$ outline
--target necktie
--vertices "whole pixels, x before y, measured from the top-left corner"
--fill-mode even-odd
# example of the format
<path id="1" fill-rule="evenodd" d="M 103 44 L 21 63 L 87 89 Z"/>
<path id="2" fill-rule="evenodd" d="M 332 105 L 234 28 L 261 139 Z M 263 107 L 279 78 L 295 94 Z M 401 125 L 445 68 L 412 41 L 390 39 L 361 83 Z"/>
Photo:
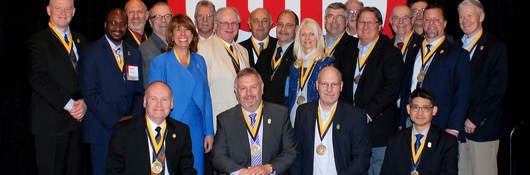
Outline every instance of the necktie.
<path id="1" fill-rule="evenodd" d="M 159 152 L 157 157 L 155 158 L 162 163 L 162 170 L 160 174 L 164 174 L 165 166 L 165 145 L 163 145 Z M 159 126 L 155 128 L 156 133 L 155 138 L 155 142 L 156 140 L 157 144 L 160 144 L 161 140 L 161 135 L 160 130 L 161 132 L 161 126 L 160 128 Z"/>
<path id="2" fill-rule="evenodd" d="M 256 116 L 257 114 L 256 113 L 252 113 L 249 115 L 251 126 L 254 127 L 256 120 Z"/>
<path id="3" fill-rule="evenodd" d="M 115 51 L 116 54 L 120 63 L 122 62 L 121 53 L 121 48 L 117 48 Z"/>
<path id="4" fill-rule="evenodd" d="M 69 55 L 71 60 L 74 67 L 75 68 L 77 68 L 77 59 L 75 53 L 73 49 L 73 42 L 72 45 L 72 49 L 71 47 Z M 64 36 L 64 39 L 67 44 L 69 43 L 68 36 L 66 33 Z"/>
<path id="5" fill-rule="evenodd" d="M 69 42 L 67 33 L 66 35 L 65 33 L 64 38 L 65 41 L 68 45 Z"/>
<path id="6" fill-rule="evenodd" d="M 264 47 L 264 43 L 263 42 L 259 42 L 261 43 L 258 43 L 259 47 L 259 53 L 261 53 L 263 51 Z"/>
<path id="7" fill-rule="evenodd" d="M 426 46 L 427 50 L 427 53 L 430 52 L 431 46 L 431 44 L 427 44 Z"/>
<path id="8" fill-rule="evenodd" d="M 421 144 L 421 140 L 423 136 L 422 134 L 416 134 L 415 137 L 416 135 L 415 148 L 415 152 L 417 152 Z"/>
<path id="9" fill-rule="evenodd" d="M 255 155 L 251 155 L 251 166 L 261 165 L 262 159 L 262 154 L 261 149 L 259 153 Z M 256 113 L 252 113 L 249 115 L 251 126 L 254 127 L 256 122 Z M 259 145 L 259 141 L 260 139 L 258 135 L 257 133 L 254 141 L 252 141 L 252 145 L 253 144 Z"/>
<path id="10" fill-rule="evenodd" d="M 403 49 L 402 48 L 404 44 L 403 42 L 398 42 L 397 45 L 399 49 Z"/>
<path id="11" fill-rule="evenodd" d="M 154 130 L 156 131 L 155 141 L 158 143 L 160 143 L 161 137 L 160 130 L 161 132 L 161 127 L 158 127 Z"/>
<path id="12" fill-rule="evenodd" d="M 231 52 L 235 54 L 235 51 L 233 46 L 231 44 L 229 47 Z"/>
<path id="13" fill-rule="evenodd" d="M 282 54 L 282 47 L 278 47 L 276 53 L 275 57 L 275 61 L 278 61 L 279 57 L 280 58 Z"/>

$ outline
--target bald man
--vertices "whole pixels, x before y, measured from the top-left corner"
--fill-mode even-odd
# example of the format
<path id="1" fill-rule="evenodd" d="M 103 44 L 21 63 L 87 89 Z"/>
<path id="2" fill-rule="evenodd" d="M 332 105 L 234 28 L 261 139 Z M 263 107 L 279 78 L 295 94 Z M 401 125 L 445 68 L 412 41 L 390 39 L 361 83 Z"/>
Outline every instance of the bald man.
<path id="1" fill-rule="evenodd" d="M 277 39 L 269 35 L 270 30 L 273 22 L 270 13 L 266 9 L 262 8 L 257 8 L 251 12 L 248 22 L 249 27 L 251 31 L 252 35 L 251 37 L 244 41 L 240 42 L 241 45 L 246 48 L 249 56 L 249 63 L 251 67 L 254 67 L 258 60 L 258 58 L 262 51 L 268 48 L 275 47 L 277 42 Z"/>

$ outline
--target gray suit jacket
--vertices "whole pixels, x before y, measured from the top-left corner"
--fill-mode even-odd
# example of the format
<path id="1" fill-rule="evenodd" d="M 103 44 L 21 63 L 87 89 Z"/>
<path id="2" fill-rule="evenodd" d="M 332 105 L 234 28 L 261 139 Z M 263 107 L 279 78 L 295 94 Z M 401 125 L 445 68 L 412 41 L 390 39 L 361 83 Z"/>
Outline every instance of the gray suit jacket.
<path id="1" fill-rule="evenodd" d="M 213 166 L 222 174 L 227 174 L 250 166 L 251 162 L 250 147 L 247 134 L 248 130 L 245 121 L 243 117 L 241 105 L 239 104 L 220 114 L 217 119 L 217 131 L 215 138 L 213 152 Z M 274 169 L 277 175 L 286 173 L 295 160 L 297 152 L 294 137 L 294 133 L 286 107 L 268 102 L 263 102 L 262 121 L 261 125 L 263 128 L 262 164 L 266 164 L 270 163 Z"/>
<path id="2" fill-rule="evenodd" d="M 161 49 L 166 46 L 166 42 L 164 40 L 154 33 L 152 33 L 148 39 L 143 42 L 142 43 L 138 48 L 138 49 L 141 53 L 142 57 L 143 72 L 144 82 L 143 80 L 144 86 L 145 87 L 147 87 L 150 68 L 150 62 L 157 56 L 161 54 Z"/>

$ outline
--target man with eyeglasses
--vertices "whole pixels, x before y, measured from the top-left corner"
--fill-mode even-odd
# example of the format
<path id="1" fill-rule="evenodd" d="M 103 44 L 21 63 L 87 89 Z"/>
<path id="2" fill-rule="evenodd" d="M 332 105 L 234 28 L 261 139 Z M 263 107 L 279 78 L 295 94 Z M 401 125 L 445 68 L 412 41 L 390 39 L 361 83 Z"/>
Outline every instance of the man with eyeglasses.
<path id="1" fill-rule="evenodd" d="M 436 102 L 439 107 L 437 116 L 433 121 L 434 124 L 463 141 L 465 140 L 463 127 L 466 113 L 470 102 L 471 90 L 471 67 L 469 59 L 469 54 L 462 48 L 457 46 L 448 40 L 444 32 L 447 22 L 442 7 L 437 5 L 429 5 L 424 12 L 424 33 L 425 39 L 422 41 L 421 46 L 410 50 L 411 53 L 407 55 L 403 81 L 403 85 L 401 89 L 401 97 L 407 97 L 417 88 L 422 87 L 428 88 L 434 92 L 438 97 Z M 406 109 L 402 107 L 401 111 L 400 127 L 405 128 L 411 125 L 409 119 Z M 408 99 L 402 98 L 400 106 L 404 106 L 409 103 Z"/>
<path id="2" fill-rule="evenodd" d="M 335 59 L 335 63 L 336 62 L 341 59 L 348 59 L 352 57 L 346 53 L 353 48 L 353 42 L 354 38 L 346 33 L 347 16 L 346 10 L 346 6 L 342 3 L 336 2 L 329 4 L 326 8 L 325 13 L 325 17 L 324 22 L 326 34 L 324 37 L 326 46 L 325 49 L 326 55 Z"/>
<path id="3" fill-rule="evenodd" d="M 414 48 L 420 46 L 423 39 L 423 37 L 415 33 L 413 29 L 412 12 L 408 6 L 404 5 L 397 5 L 392 11 L 390 19 L 390 23 L 393 30 L 395 34 L 393 39 L 391 41 L 394 45 L 396 47 L 400 50 L 403 55 L 403 60 L 405 63 L 405 58 L 409 47 Z"/>
<path id="4" fill-rule="evenodd" d="M 364 6 L 363 2 L 362 2 L 358 0 L 348 0 L 345 4 L 347 11 L 348 18 L 347 19 L 347 25 L 346 30 L 347 34 L 356 38 L 357 38 L 357 31 L 356 27 L 357 23 L 357 17 L 358 13 Z"/>
<path id="5" fill-rule="evenodd" d="M 370 160 L 370 168 L 368 172 L 369 175 L 378 175 L 384 158 L 384 154 L 388 139 L 397 129 L 397 121 L 399 114 L 396 103 L 401 86 L 403 69 L 402 56 L 401 52 L 391 43 L 389 39 L 381 34 L 382 26 L 382 16 L 379 10 L 374 7 L 365 7 L 359 13 L 357 24 L 357 30 L 359 39 L 355 41 L 348 54 L 353 57 L 349 59 L 343 59 L 335 65 L 341 70 L 344 83 L 343 91 L 341 93 L 341 99 L 362 109 L 366 110 L 367 114 L 365 120 L 370 126 L 370 134 L 372 154 Z"/>
<path id="6" fill-rule="evenodd" d="M 410 103 L 406 105 L 407 112 L 410 114 L 410 119 L 414 122 L 412 126 L 402 130 L 391 137 L 386 151 L 383 166 L 380 175 L 412 175 L 437 174 L 458 175 L 458 143 L 456 138 L 442 129 L 432 122 L 439 111 L 439 109 L 435 102 L 435 94 L 427 88 L 417 88 L 412 93 L 410 97 Z"/>
<path id="7" fill-rule="evenodd" d="M 149 13 L 147 8 L 145 4 L 142 0 L 128 0 L 125 5 L 124 9 L 126 13 L 128 20 L 128 29 L 123 39 L 127 43 L 132 46 L 136 48 L 145 40 L 148 38 L 147 34 L 145 30 L 145 26 L 149 17 Z"/>
<path id="8" fill-rule="evenodd" d="M 429 5 L 428 1 L 426 0 L 412 0 L 408 7 L 410 7 L 412 11 L 412 15 L 413 27 L 414 31 L 419 35 L 423 35 L 423 30 L 424 20 L 423 22 L 424 16 L 423 18 L 425 8 Z"/>
<path id="9" fill-rule="evenodd" d="M 166 33 L 170 22 L 172 17 L 172 11 L 166 2 L 156 2 L 151 8 L 149 12 L 150 16 L 149 23 L 153 31 L 149 38 L 143 42 L 141 44 L 138 48 L 142 55 L 143 71 L 144 82 L 144 87 L 147 87 L 148 83 L 148 76 L 150 69 L 150 63 L 153 58 L 157 56 L 161 53 L 163 48 L 167 46 L 166 37 Z"/>
<path id="10" fill-rule="evenodd" d="M 276 45 L 277 39 L 271 36 L 269 36 L 269 32 L 271 28 L 272 24 L 272 18 L 270 14 L 266 9 L 262 8 L 258 8 L 253 10 L 250 15 L 248 24 L 252 34 L 251 37 L 244 41 L 239 43 L 246 48 L 249 56 L 249 63 L 251 67 L 255 67 L 255 66 L 262 51 L 268 48 Z"/>
<path id="11" fill-rule="evenodd" d="M 198 2 L 197 3 L 195 9 L 195 13 L 194 15 L 196 27 L 199 35 L 199 40 L 202 41 L 210 38 L 214 36 L 214 16 L 215 10 L 216 12 L 215 6 L 211 1 L 207 0 L 202 0 Z"/>

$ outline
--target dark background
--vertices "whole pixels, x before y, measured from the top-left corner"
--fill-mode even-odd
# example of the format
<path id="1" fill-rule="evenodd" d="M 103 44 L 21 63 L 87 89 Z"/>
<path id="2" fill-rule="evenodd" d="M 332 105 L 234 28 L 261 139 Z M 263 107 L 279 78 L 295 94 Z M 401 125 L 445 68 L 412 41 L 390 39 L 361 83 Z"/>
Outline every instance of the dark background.
<path id="1" fill-rule="evenodd" d="M 30 133 L 28 104 L 31 91 L 27 78 L 28 67 L 27 49 L 24 43 L 31 34 L 46 27 L 48 22 L 48 17 L 45 10 L 48 0 L 9 0 L 3 2 L 0 12 L 0 50 L 1 58 L 0 79 L 3 83 L 0 87 L 0 172 L 14 174 L 29 175 L 36 174 L 34 158 L 33 139 Z M 523 156 L 528 154 L 526 147 L 530 145 L 523 143 L 524 138 L 529 138 L 528 125 L 528 117 L 524 115 L 524 108 L 528 106 L 528 95 L 522 85 L 528 78 L 528 73 L 524 70 L 527 57 L 521 45 L 515 44 L 527 41 L 528 28 L 522 27 L 524 20 L 528 20 L 528 15 L 523 15 L 523 1 L 511 0 L 482 0 L 486 13 L 485 30 L 494 35 L 507 44 L 509 60 L 509 84 L 506 99 L 506 134 L 501 140 L 498 158 L 499 162 L 499 174 L 502 175 L 527 173 L 529 168 L 523 164 Z M 103 22 L 107 11 L 116 7 L 123 7 L 125 0 L 75 0 L 76 12 L 71 24 L 71 30 L 81 33 L 90 40 L 93 41 L 104 35 Z M 458 25 L 457 4 L 462 0 L 430 0 L 429 2 L 444 5 L 448 22 L 445 32 L 459 39 L 462 34 Z M 143 0 L 149 8 L 156 0 Z"/>

